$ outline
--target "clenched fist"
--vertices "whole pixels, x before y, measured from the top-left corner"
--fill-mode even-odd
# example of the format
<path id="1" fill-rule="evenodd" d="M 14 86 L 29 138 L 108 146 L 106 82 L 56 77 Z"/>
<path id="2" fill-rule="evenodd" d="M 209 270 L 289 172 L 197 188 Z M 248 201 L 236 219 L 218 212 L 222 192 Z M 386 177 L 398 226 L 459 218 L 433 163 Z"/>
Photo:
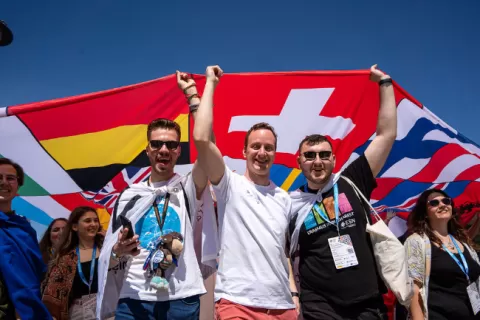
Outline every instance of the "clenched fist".
<path id="1" fill-rule="evenodd" d="M 215 66 L 211 66 L 207 67 L 206 72 L 207 83 L 208 82 L 210 82 L 214 84 L 215 85 L 217 85 L 221 76 L 223 75 L 223 70 L 217 65 Z"/>

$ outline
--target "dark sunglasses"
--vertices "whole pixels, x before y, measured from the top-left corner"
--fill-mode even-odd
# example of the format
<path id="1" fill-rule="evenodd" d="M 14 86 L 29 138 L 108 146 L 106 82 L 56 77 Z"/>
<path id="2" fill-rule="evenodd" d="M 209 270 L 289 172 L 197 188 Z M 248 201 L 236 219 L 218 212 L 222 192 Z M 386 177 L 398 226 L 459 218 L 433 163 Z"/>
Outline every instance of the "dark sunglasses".
<path id="1" fill-rule="evenodd" d="M 152 149 L 160 149 L 164 146 L 162 145 L 166 145 L 167 149 L 172 150 L 173 150 L 177 149 L 180 143 L 177 141 L 170 141 L 154 140 L 150 140 L 150 142 L 149 142 Z"/>
<path id="2" fill-rule="evenodd" d="M 441 201 L 444 205 L 451 205 L 452 203 L 452 199 L 450 198 L 445 197 L 445 198 L 440 199 L 442 200 L 435 199 L 428 201 L 428 203 L 431 207 L 435 207 L 439 205 Z"/>
<path id="3" fill-rule="evenodd" d="M 322 151 L 318 152 L 310 151 L 306 151 L 308 152 L 304 152 L 303 155 L 306 159 L 307 160 L 315 160 L 317 155 L 317 153 L 321 160 L 329 160 L 332 154 L 332 152 L 330 151 Z"/>

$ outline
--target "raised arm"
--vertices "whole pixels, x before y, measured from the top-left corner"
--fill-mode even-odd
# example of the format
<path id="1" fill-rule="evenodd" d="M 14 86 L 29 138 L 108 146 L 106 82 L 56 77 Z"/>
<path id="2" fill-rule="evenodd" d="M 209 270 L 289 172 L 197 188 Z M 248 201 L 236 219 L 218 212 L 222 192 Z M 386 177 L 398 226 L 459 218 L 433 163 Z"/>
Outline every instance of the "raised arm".
<path id="1" fill-rule="evenodd" d="M 217 185 L 223 177 L 225 170 L 225 164 L 221 153 L 211 138 L 212 134 L 213 114 L 213 99 L 215 88 L 224 71 L 217 66 L 209 66 L 206 71 L 206 82 L 203 95 L 197 112 L 193 134 L 194 141 L 198 153 L 197 160 L 200 166 L 207 176 L 213 185 Z"/>
<path id="2" fill-rule="evenodd" d="M 177 70 L 176 73 L 177 83 L 178 87 L 182 90 L 189 105 L 190 112 L 193 118 L 196 124 L 197 118 L 197 109 L 201 101 L 198 93 L 195 81 L 186 73 L 182 73 Z M 207 186 L 208 180 L 206 173 L 202 169 L 195 161 L 192 171 L 192 177 L 195 185 L 196 195 L 197 199 L 200 199 L 206 186 Z"/>
<path id="3" fill-rule="evenodd" d="M 378 70 L 375 65 L 371 67 L 371 80 L 378 83 L 386 81 L 380 85 L 380 107 L 377 124 L 376 136 L 365 151 L 365 156 L 375 177 L 377 176 L 383 167 L 387 159 L 397 135 L 397 112 L 393 84 L 387 80 L 391 77 Z"/>

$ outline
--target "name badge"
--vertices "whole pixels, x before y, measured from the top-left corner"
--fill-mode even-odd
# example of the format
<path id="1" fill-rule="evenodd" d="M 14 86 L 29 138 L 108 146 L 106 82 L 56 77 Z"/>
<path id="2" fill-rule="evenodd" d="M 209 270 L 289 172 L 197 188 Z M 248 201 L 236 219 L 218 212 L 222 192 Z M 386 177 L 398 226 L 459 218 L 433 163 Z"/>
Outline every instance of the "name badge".
<path id="1" fill-rule="evenodd" d="M 359 264 L 356 255 L 351 239 L 349 235 L 343 235 L 328 239 L 329 245 L 335 265 L 336 269 L 342 269 L 357 265 Z"/>
<path id="2" fill-rule="evenodd" d="M 467 288 L 467 291 L 472 308 L 475 315 L 480 311 L 480 297 L 478 288 L 476 282 L 472 282 Z"/>

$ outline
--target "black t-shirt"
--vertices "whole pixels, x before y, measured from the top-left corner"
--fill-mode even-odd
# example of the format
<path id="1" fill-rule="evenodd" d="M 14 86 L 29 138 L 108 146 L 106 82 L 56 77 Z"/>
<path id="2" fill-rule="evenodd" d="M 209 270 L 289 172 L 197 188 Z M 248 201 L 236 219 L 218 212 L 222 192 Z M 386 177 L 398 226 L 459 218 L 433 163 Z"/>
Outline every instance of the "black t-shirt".
<path id="1" fill-rule="evenodd" d="M 339 214 L 339 227 L 340 235 L 349 235 L 351 239 L 359 265 L 337 270 L 328 243 L 328 239 L 338 236 L 336 227 L 326 222 L 311 210 L 301 228 L 298 241 L 300 258 L 299 267 L 301 294 L 301 301 L 319 301 L 340 306 L 350 306 L 379 296 L 382 292 L 386 292 L 386 287 L 379 278 L 370 240 L 366 230 L 366 219 L 364 205 L 347 182 L 340 178 L 338 182 Z M 344 169 L 342 175 L 351 179 L 368 200 L 376 185 L 376 181 L 367 160 L 363 154 Z M 335 223 L 333 188 L 322 195 L 323 201 L 317 204 L 326 211 L 331 222 Z M 290 232 L 292 233 L 295 227 L 296 216 L 290 223 Z M 307 192 L 316 192 L 314 189 Z"/>
<path id="2" fill-rule="evenodd" d="M 429 319 L 435 320 L 460 319 L 480 319 L 480 312 L 474 317 L 466 288 L 468 284 L 465 274 L 447 252 L 432 244 L 431 270 L 429 284 L 428 301 Z M 474 282 L 480 275 L 480 267 L 471 256 L 468 250 L 465 249 L 463 253 L 466 261 L 469 267 L 469 276 Z M 460 254 L 455 254 L 459 262 L 461 262 Z"/>
<path id="3" fill-rule="evenodd" d="M 79 273 L 79 270 L 77 270 L 74 279 L 72 287 L 70 296 L 72 301 L 76 299 L 80 299 L 83 296 L 89 294 L 89 288 L 82 280 Z M 98 257 L 95 260 L 95 265 L 94 274 L 90 294 L 96 294 L 98 291 Z M 89 282 L 90 278 L 91 261 L 87 261 L 82 263 L 81 264 L 82 270 L 86 281 Z"/>

